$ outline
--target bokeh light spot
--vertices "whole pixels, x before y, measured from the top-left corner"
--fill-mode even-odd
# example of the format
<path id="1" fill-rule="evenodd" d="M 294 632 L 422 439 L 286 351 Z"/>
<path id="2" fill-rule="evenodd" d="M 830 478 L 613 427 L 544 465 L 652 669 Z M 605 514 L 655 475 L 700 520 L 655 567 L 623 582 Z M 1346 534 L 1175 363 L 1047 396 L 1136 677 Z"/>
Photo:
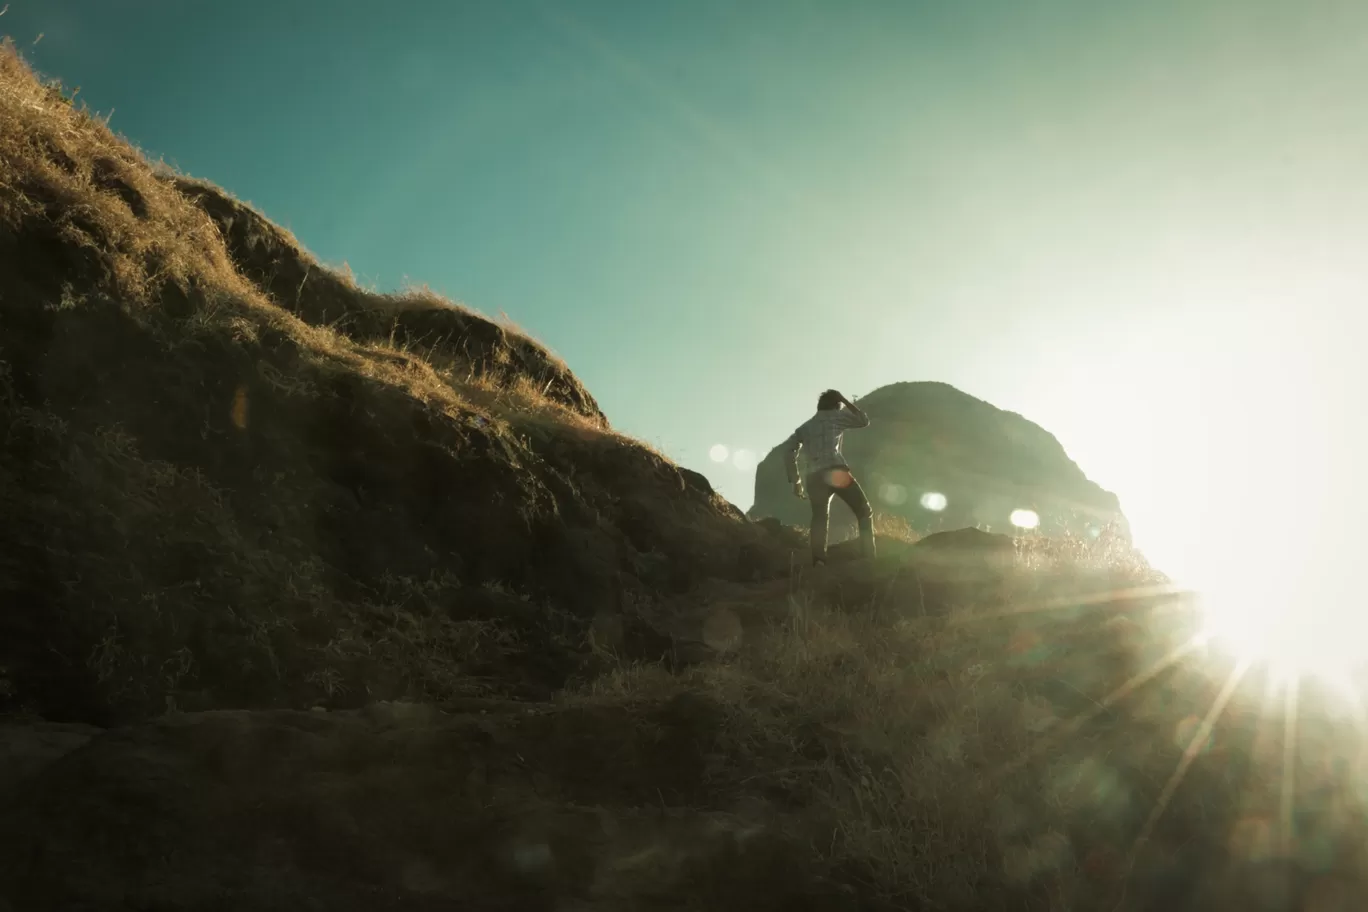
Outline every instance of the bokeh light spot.
<path id="1" fill-rule="evenodd" d="M 712 611 L 704 621 L 703 630 L 703 641 L 710 648 L 719 652 L 732 652 L 741 646 L 744 633 L 739 617 L 729 609 L 720 608 Z"/>
<path id="2" fill-rule="evenodd" d="M 513 862 L 517 869 L 524 873 L 533 873 L 543 871 L 550 867 L 554 859 L 551 847 L 543 841 L 532 841 L 512 846 Z"/>
<path id="3" fill-rule="evenodd" d="M 1199 733 L 1202 726 L 1202 720 L 1194 715 L 1189 715 L 1179 722 L 1175 728 L 1174 742 L 1176 747 L 1186 750 L 1192 748 L 1193 741 Z M 1213 732 L 1208 732 L 1205 742 L 1196 749 L 1204 754 L 1213 744 L 1214 736 Z"/>
<path id="4" fill-rule="evenodd" d="M 1025 529 L 1033 529 L 1039 526 L 1039 515 L 1034 511 L 1026 509 L 1015 509 L 1010 515 L 1009 519 L 1014 526 Z"/>
<path id="5" fill-rule="evenodd" d="M 1037 633 L 1028 630 L 1018 632 L 1011 637 L 1008 644 L 1008 665 L 1012 667 L 1026 667 L 1039 665 L 1047 660 L 1052 654 L 1052 646 Z"/>
<path id="6" fill-rule="evenodd" d="M 902 485 L 893 483 L 889 483 L 882 486 L 880 493 L 883 500 L 887 503 L 894 506 L 899 506 L 906 502 L 907 498 L 907 489 Z"/>
<path id="7" fill-rule="evenodd" d="M 738 469 L 744 471 L 749 471 L 755 468 L 757 464 L 756 454 L 748 449 L 739 449 L 734 452 L 732 459 L 733 465 Z"/>
<path id="8" fill-rule="evenodd" d="M 1232 828 L 1229 839 L 1229 850 L 1232 856 L 1241 861 L 1260 861 L 1273 856 L 1276 848 L 1273 828 L 1270 820 L 1263 816 L 1249 815 L 1238 820 Z"/>
<path id="9" fill-rule="evenodd" d="M 1100 846 L 1090 849 L 1084 857 L 1082 867 L 1086 875 L 1094 880 L 1109 881 L 1118 877 L 1122 861 L 1117 850 L 1109 846 Z"/>
<path id="10" fill-rule="evenodd" d="M 920 501 L 921 506 L 930 511 L 939 512 L 945 509 L 949 501 L 944 494 L 937 492 L 926 492 L 921 496 Z"/>
<path id="11" fill-rule="evenodd" d="M 234 425 L 240 430 L 246 430 L 248 423 L 248 400 L 247 391 L 244 386 L 239 386 L 236 390 L 231 408 L 231 419 Z"/>
<path id="12" fill-rule="evenodd" d="M 712 446 L 709 452 L 709 456 L 713 462 L 718 463 L 726 462 L 730 454 L 729 448 L 723 444 L 718 443 Z"/>

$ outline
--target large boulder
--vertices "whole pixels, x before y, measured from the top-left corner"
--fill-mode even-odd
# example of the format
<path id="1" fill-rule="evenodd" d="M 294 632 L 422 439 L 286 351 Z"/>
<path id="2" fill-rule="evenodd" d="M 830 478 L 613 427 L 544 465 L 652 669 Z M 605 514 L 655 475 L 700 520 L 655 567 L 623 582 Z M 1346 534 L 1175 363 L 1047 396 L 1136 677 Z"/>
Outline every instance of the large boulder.
<path id="1" fill-rule="evenodd" d="M 1051 433 L 1016 413 L 1005 411 L 942 382 L 907 382 L 881 387 L 859 400 L 871 419 L 871 427 L 846 433 L 845 454 L 878 512 L 900 517 L 920 534 L 973 526 L 996 532 L 1013 531 L 1013 511 L 1030 510 L 1038 515 L 1040 532 L 1094 537 L 1108 527 L 1128 538 L 1128 528 L 1116 496 L 1089 480 Z M 774 517 L 786 524 L 805 525 L 808 520 L 808 503 L 794 498 L 784 475 L 782 443 L 769 452 L 757 468 L 752 517 Z M 843 503 L 832 504 L 832 541 L 839 541 L 853 533 L 853 517 Z"/>

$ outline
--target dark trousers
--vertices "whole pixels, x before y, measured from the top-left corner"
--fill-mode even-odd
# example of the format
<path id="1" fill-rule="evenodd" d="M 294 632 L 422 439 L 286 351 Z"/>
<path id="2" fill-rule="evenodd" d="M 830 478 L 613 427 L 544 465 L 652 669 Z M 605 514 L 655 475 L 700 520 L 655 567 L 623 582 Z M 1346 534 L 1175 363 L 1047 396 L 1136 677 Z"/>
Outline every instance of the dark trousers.
<path id="1" fill-rule="evenodd" d="M 875 544 L 872 520 L 872 508 L 869 501 L 858 482 L 847 467 L 816 471 L 809 475 L 805 483 L 812 510 L 810 541 L 814 561 L 824 560 L 826 555 L 831 497 L 835 495 L 847 504 L 857 519 L 863 552 L 868 558 L 875 555 Z"/>

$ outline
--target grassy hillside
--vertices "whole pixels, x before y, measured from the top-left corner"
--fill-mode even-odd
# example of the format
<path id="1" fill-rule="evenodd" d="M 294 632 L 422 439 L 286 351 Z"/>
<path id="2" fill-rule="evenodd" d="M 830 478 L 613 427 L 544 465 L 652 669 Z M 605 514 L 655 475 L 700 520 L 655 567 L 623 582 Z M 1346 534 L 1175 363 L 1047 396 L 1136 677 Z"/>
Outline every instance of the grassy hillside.
<path id="1" fill-rule="evenodd" d="M 0 535 L 0 588 L 15 607 L 0 617 L 0 664 L 5 702 L 52 718 L 107 722 L 177 708 L 357 703 L 368 699 L 496 692 L 545 693 L 572 678 L 594 613 L 616 612 L 646 591 L 685 588 L 695 576 L 747 577 L 786 568 L 783 557 L 765 553 L 771 537 L 746 523 L 698 477 L 610 429 L 593 400 L 563 364 L 522 334 L 423 292 L 392 296 L 371 294 L 316 263 L 284 232 L 216 189 L 154 168 L 109 130 L 32 77 L 11 50 L 0 57 L 0 403 L 8 432 L 0 467 L 5 525 Z"/>
<path id="2" fill-rule="evenodd" d="M 1121 542 L 991 536 L 971 529 L 921 539 L 887 534 L 878 561 L 806 570 L 801 533 L 747 520 L 696 475 L 614 431 L 567 367 L 523 334 L 424 292 L 378 296 L 317 263 L 285 232 L 213 186 L 159 169 L 32 74 L 9 48 L 0 69 L 0 545 L 0 909 L 716 909 L 756 910 L 1247 908 L 1284 888 L 1295 901 L 1346 887 L 1328 872 L 1353 868 L 1348 836 L 1310 865 L 1265 852 L 1248 826 L 1274 777 L 1237 734 L 1202 727 L 1222 678 L 1175 653 L 1192 629 L 1161 578 Z"/>

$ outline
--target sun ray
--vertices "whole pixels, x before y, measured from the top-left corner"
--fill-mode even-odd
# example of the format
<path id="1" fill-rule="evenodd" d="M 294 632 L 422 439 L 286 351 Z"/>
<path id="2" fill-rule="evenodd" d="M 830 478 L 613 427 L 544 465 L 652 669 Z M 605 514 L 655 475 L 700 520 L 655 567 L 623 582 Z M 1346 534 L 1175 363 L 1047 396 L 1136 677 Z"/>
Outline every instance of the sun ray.
<path id="1" fill-rule="evenodd" d="M 1288 681 L 1284 691 L 1282 762 L 1279 801 L 1279 848 L 1285 858 L 1290 854 L 1294 838 L 1293 808 L 1295 789 L 1296 746 L 1300 684 L 1299 676 L 1293 675 Z"/>
<path id="2" fill-rule="evenodd" d="M 1061 741 L 1075 734 L 1090 722 L 1186 656 L 1200 645 L 1199 641 L 1192 639 L 1170 651 L 1147 669 L 1137 673 L 1094 704 L 1094 707 L 1046 731 L 1038 741 L 1014 760 L 1006 764 L 987 778 L 991 781 L 995 781 L 1019 769 Z"/>
<path id="3" fill-rule="evenodd" d="M 1180 597 L 1194 595 L 1194 590 L 1172 584 L 1159 584 L 1108 590 L 1085 596 L 1056 597 L 1017 603 L 1000 610 L 969 614 L 953 618 L 954 625 L 968 625 L 983 621 L 1035 614 L 1068 609 L 1098 607 L 1165 596 Z"/>
<path id="4" fill-rule="evenodd" d="M 1360 739 L 1368 738 L 1368 705 L 1365 705 L 1362 695 L 1357 687 L 1351 682 L 1345 682 L 1340 688 L 1341 693 L 1344 697 Z"/>
<path id="5" fill-rule="evenodd" d="M 1267 761 L 1278 741 L 1279 735 L 1277 728 L 1278 715 L 1277 706 L 1279 694 L 1279 681 L 1274 675 L 1265 675 L 1263 693 L 1261 697 L 1259 711 L 1251 744 L 1254 762 L 1259 763 Z"/>
<path id="6" fill-rule="evenodd" d="M 1132 868 L 1139 853 L 1150 837 L 1192 764 L 1201 753 L 1217 721 L 1231 700 L 1241 680 L 1252 664 L 1249 660 L 1242 660 L 1232 671 L 1201 722 L 1156 801 L 1156 805 L 1135 839 L 1130 856 L 1128 869 Z"/>

